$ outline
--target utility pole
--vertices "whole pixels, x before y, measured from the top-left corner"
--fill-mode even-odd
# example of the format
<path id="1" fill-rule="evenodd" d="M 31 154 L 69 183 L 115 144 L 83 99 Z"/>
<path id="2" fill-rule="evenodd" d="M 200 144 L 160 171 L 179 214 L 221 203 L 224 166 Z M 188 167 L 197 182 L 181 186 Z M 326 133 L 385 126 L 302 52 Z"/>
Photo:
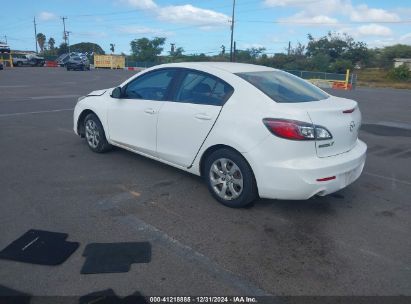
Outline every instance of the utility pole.
<path id="1" fill-rule="evenodd" d="M 66 31 L 67 43 L 68 49 L 69 54 L 70 52 L 70 47 L 69 34 L 72 32 L 70 31 Z"/>
<path id="2" fill-rule="evenodd" d="M 63 21 L 63 27 L 64 31 L 63 34 L 63 38 L 65 42 L 66 46 L 67 44 L 67 34 L 65 24 L 65 20 L 68 18 L 66 17 L 61 17 L 61 18 Z"/>
<path id="3" fill-rule="evenodd" d="M 8 44 L 7 37 L 7 35 L 4 35 L 5 39 L 5 43 Z"/>
<path id="4" fill-rule="evenodd" d="M 290 55 L 291 49 L 291 41 L 289 41 L 288 48 L 288 57 Z"/>
<path id="5" fill-rule="evenodd" d="M 36 21 L 35 16 L 33 20 L 34 26 L 35 39 L 36 53 L 38 53 L 38 49 L 37 38 L 37 34 Z"/>
<path id="6" fill-rule="evenodd" d="M 236 49 L 237 51 L 236 45 L 236 41 L 234 41 L 234 45 L 233 56 L 233 60 L 231 61 L 235 62 L 236 60 Z"/>
<path id="7" fill-rule="evenodd" d="M 233 60 L 233 36 L 234 32 L 235 16 L 235 5 L 236 1 L 234 0 L 233 1 L 232 15 L 231 26 L 231 35 L 230 58 L 231 63 Z"/>

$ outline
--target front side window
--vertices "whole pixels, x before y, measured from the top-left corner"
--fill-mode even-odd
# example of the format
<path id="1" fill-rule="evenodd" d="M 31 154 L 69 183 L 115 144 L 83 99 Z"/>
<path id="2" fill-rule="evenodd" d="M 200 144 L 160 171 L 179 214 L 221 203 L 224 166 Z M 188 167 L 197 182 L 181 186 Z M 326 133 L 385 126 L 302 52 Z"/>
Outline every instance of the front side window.
<path id="1" fill-rule="evenodd" d="M 175 70 L 161 70 L 159 71 L 155 71 L 141 76 L 134 80 L 126 86 L 126 89 L 124 95 L 125 98 L 133 99 L 137 99 L 154 100 L 161 101 L 165 99 L 166 93 L 169 86 L 176 72 Z"/>
<path id="2" fill-rule="evenodd" d="M 310 83 L 298 77 L 282 71 L 264 71 L 262 72 L 249 72 L 236 74 L 256 87 L 276 102 L 285 103 L 296 103 L 317 101 L 329 98 L 329 95 Z"/>
<path id="3" fill-rule="evenodd" d="M 223 105 L 224 103 L 232 93 L 233 89 L 231 86 L 215 77 L 207 74 L 191 71 L 186 74 L 176 95 L 175 101 L 180 102 L 200 104 L 214 105 L 219 106 Z"/>

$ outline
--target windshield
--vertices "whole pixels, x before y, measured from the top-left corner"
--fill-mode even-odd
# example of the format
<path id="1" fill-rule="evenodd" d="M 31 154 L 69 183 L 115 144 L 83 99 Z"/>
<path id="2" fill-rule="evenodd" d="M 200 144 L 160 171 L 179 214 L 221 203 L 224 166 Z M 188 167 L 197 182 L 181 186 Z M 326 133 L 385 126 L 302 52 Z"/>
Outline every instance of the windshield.
<path id="1" fill-rule="evenodd" d="M 316 101 L 326 99 L 330 96 L 310 83 L 294 75 L 281 71 L 264 71 L 262 72 L 257 72 L 237 73 L 238 76 L 244 79 L 256 87 L 267 95 L 276 102 L 285 103 L 295 103 Z"/>

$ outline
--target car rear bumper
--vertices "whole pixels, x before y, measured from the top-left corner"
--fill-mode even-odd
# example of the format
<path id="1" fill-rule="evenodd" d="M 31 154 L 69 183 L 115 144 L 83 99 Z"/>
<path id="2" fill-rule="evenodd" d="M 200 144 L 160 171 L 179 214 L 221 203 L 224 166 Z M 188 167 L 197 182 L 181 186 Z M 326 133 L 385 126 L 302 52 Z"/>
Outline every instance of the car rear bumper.
<path id="1" fill-rule="evenodd" d="M 323 196 L 337 191 L 347 186 L 360 177 L 365 164 L 367 145 L 363 142 L 357 139 L 357 143 L 353 149 L 348 152 L 329 157 L 319 158 L 316 156 L 279 162 L 274 160 L 270 160 L 261 163 L 261 159 L 268 159 L 261 156 L 265 147 L 259 147 L 244 155 L 251 165 L 253 169 L 259 192 L 260 198 L 300 200 L 307 199 L 315 195 Z M 335 179 L 324 181 L 318 181 L 316 180 L 329 177 L 335 177 Z"/>

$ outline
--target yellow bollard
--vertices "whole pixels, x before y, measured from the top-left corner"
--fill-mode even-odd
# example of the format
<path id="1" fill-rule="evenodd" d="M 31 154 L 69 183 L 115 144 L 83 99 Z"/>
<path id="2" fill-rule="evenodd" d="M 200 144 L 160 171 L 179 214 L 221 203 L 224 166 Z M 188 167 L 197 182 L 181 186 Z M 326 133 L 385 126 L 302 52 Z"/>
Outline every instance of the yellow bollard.
<path id="1" fill-rule="evenodd" d="M 345 90 L 348 90 L 348 86 L 349 78 L 350 71 L 348 68 L 346 72 L 345 86 Z"/>

